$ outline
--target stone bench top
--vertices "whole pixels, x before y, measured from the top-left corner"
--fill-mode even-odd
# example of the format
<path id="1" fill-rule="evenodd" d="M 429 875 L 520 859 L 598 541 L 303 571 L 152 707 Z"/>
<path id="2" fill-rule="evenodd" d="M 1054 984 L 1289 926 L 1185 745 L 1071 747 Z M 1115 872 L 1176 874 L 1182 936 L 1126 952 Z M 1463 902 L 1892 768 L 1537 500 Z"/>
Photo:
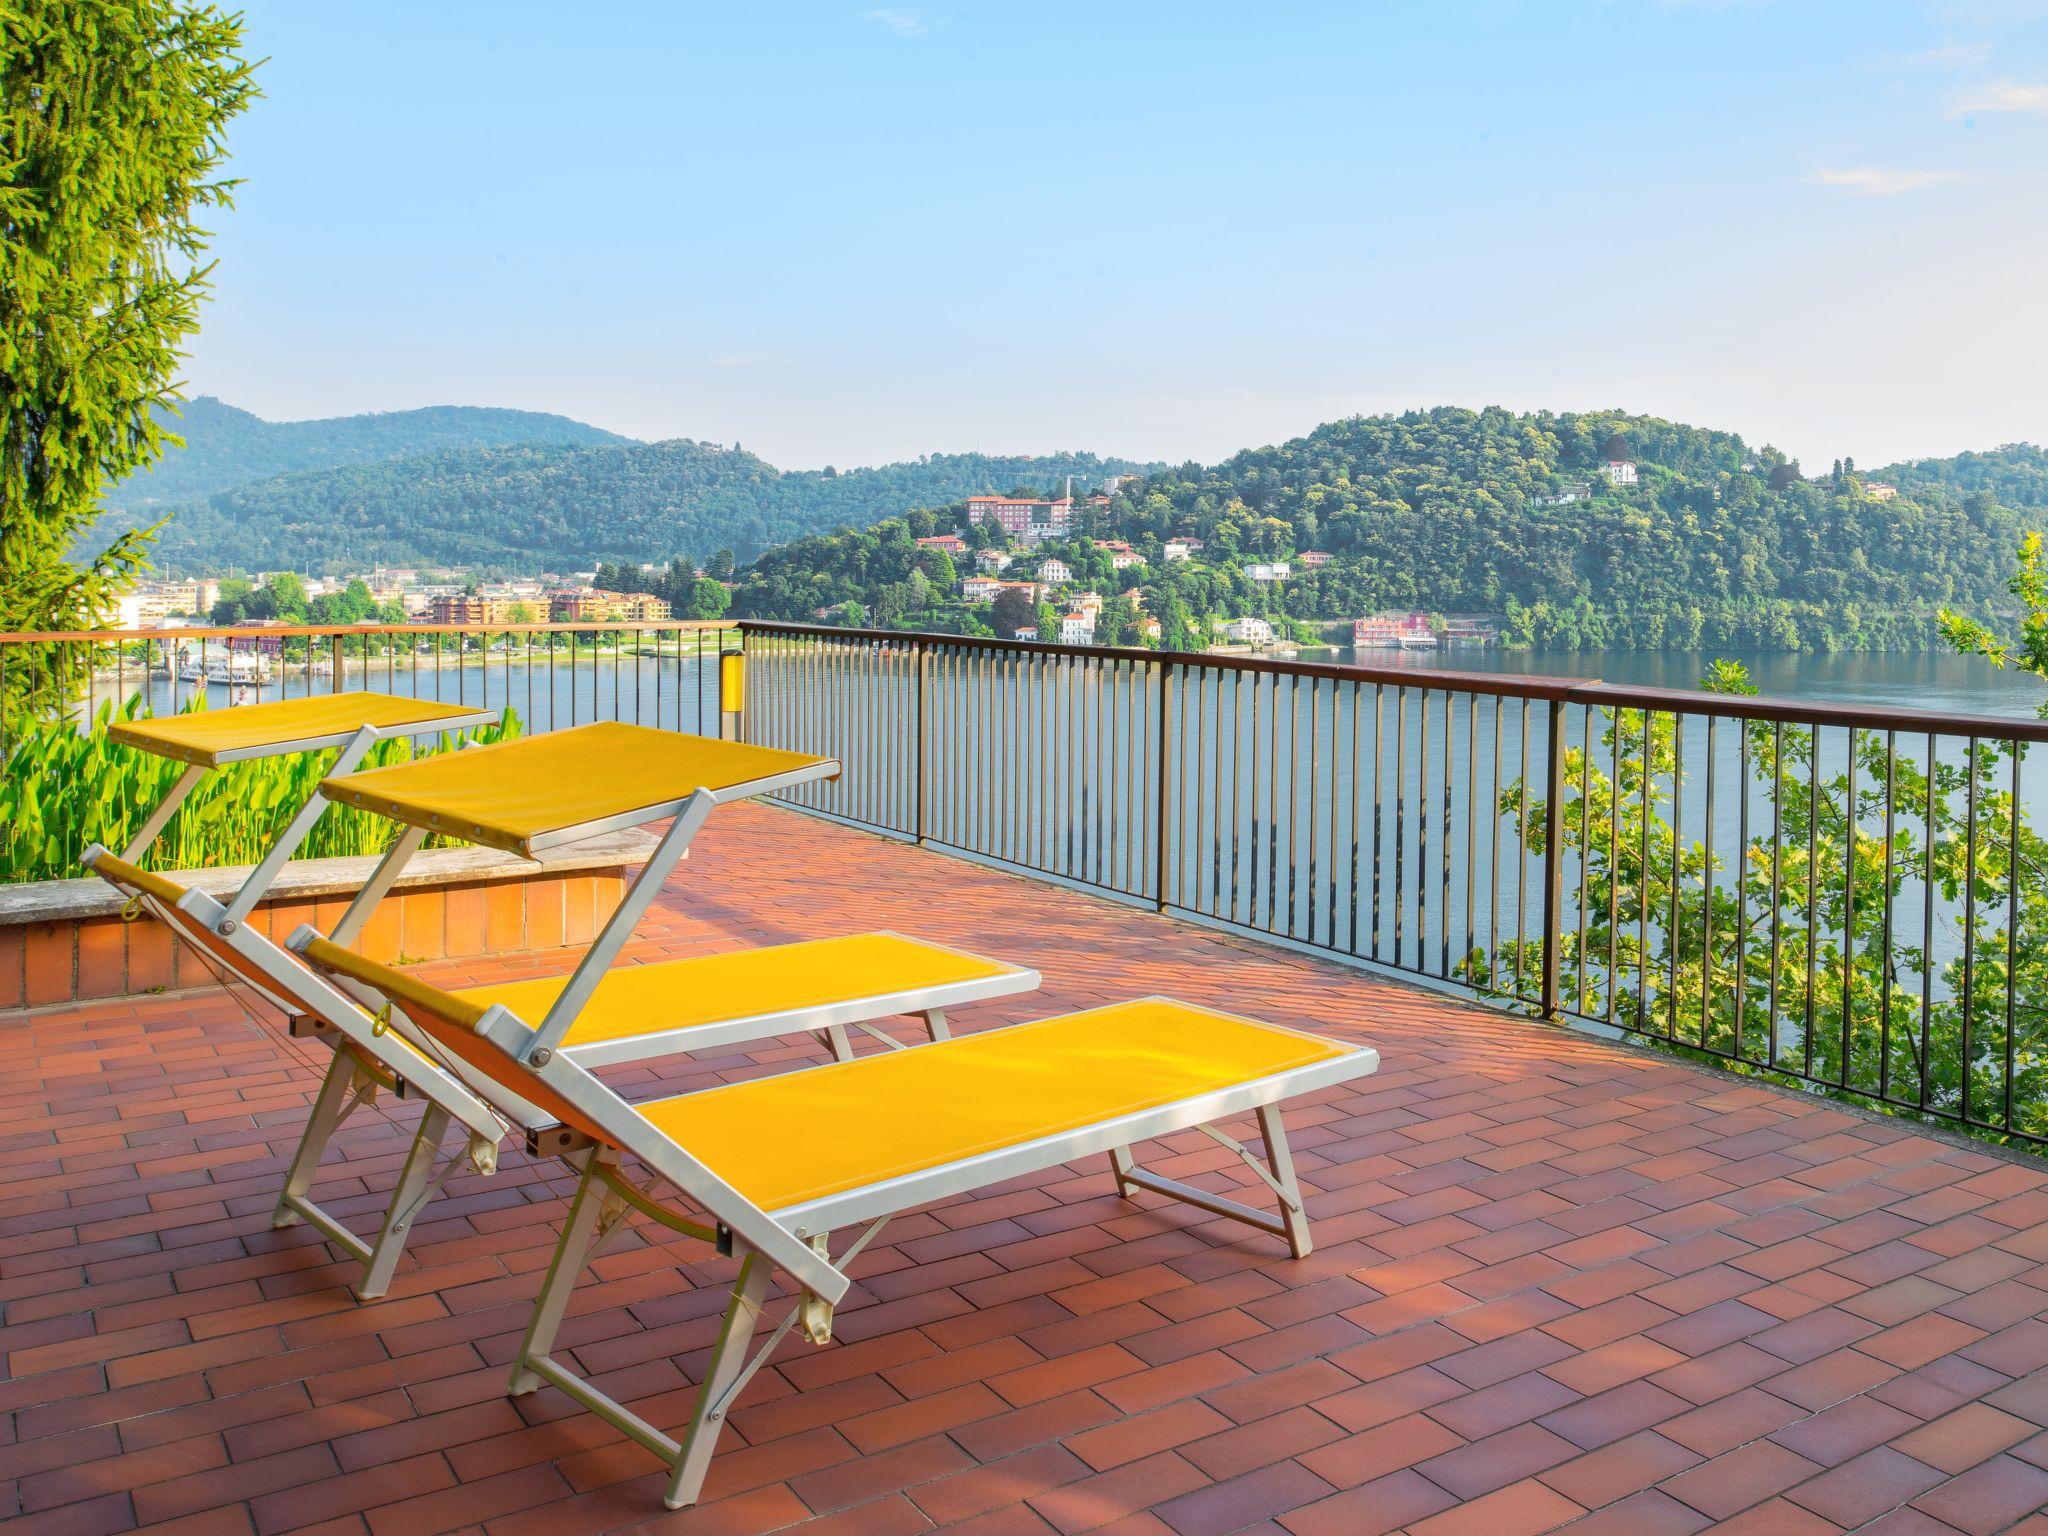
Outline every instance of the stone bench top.
<path id="1" fill-rule="evenodd" d="M 658 842 L 654 835 L 637 827 L 549 850 L 533 861 L 486 848 L 467 847 L 424 850 L 413 856 L 395 889 L 568 875 L 644 864 Z M 117 914 L 125 903 L 120 891 L 95 876 L 72 879 L 0 885 L 0 928 L 28 923 L 69 922 Z M 352 896 L 363 887 L 378 860 L 374 856 L 292 860 L 264 898 L 266 903 L 299 901 L 332 896 Z M 165 871 L 166 879 L 196 887 L 224 902 L 238 888 L 254 866 L 237 866 L 193 871 Z"/>

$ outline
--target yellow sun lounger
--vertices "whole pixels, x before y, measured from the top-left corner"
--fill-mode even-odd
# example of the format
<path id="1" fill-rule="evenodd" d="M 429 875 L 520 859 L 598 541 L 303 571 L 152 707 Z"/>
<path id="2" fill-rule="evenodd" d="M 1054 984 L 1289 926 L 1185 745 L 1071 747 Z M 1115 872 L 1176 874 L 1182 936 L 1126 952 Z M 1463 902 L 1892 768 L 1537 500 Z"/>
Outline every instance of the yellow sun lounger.
<path id="1" fill-rule="evenodd" d="M 671 1465 L 665 1502 L 677 1508 L 697 1499 L 722 1425 L 746 1384 L 793 1326 L 814 1344 L 829 1342 L 835 1305 L 849 1289 L 848 1265 L 893 1214 L 1102 1151 L 1109 1155 L 1121 1194 L 1150 1189 L 1285 1238 L 1297 1258 L 1310 1252 L 1308 1222 L 1277 1105 L 1284 1099 L 1374 1072 L 1377 1052 L 1156 997 L 641 1104 L 625 1103 L 568 1052 L 551 1051 L 515 1012 L 436 989 L 301 929 L 289 941 L 315 968 L 373 990 L 418 1025 L 431 1053 L 469 1068 L 481 1092 L 534 1102 L 558 1117 L 562 1128 L 546 1147 L 579 1169 L 580 1184 L 511 1375 L 513 1395 L 553 1383 Z M 580 1272 L 624 1225 L 630 1210 L 742 1260 L 722 1328 L 680 1441 L 632 1412 L 553 1357 L 552 1346 Z M 1243 1158 L 1278 1198 L 1278 1216 L 1138 1168 L 1128 1149 L 1151 1138 L 1199 1127 Z M 792 1279 L 800 1296 L 766 1341 L 748 1353 L 772 1269 Z M 1263 1161 L 1217 1127 L 1219 1121 L 1254 1112 L 1267 1152 Z M 620 1166 L 628 1153 L 697 1208 L 679 1211 Z M 867 1224 L 836 1256 L 827 1243 L 834 1230 Z"/>
<path id="2" fill-rule="evenodd" d="M 469 1072 L 422 1049 L 406 1023 L 379 1019 L 380 1000 L 350 994 L 303 966 L 249 924 L 222 931 L 227 909 L 208 896 L 93 849 L 87 864 L 117 888 L 149 899 L 177 933 L 237 978 L 257 988 L 293 1020 L 293 1033 L 327 1038 L 335 1050 L 286 1175 L 272 1220 L 280 1228 L 305 1220 L 364 1268 L 357 1294 L 367 1300 L 386 1292 L 418 1215 L 464 1162 L 486 1175 L 496 1171 L 500 1145 L 509 1134 L 532 1144 L 557 1125 L 554 1115 L 500 1091 L 479 1093 Z M 852 1059 L 846 1026 L 859 1026 L 894 1046 L 870 1021 L 921 1013 L 934 1040 L 947 1037 L 946 1009 L 1037 988 L 1037 972 L 898 935 L 871 933 L 617 968 L 603 978 L 561 1050 L 589 1066 L 637 1062 L 802 1032 L 816 1035 L 838 1060 Z M 331 1137 L 359 1106 L 383 1091 L 427 1104 L 374 1239 L 360 1237 L 314 1199 L 312 1185 Z M 545 1004 L 568 983 L 560 976 L 474 987 L 455 994 L 473 1006 Z"/>
<path id="3" fill-rule="evenodd" d="M 463 704 L 362 691 L 347 692 L 122 721 L 109 726 L 109 740 L 186 764 L 182 775 L 121 852 L 125 860 L 137 864 L 207 773 L 249 759 L 340 749 L 333 774 L 350 774 L 374 744 L 394 737 L 428 735 L 486 724 L 497 718 L 494 712 Z M 252 910 L 299 848 L 325 809 L 326 799 L 317 792 L 308 799 L 229 904 L 238 920 Z"/>
<path id="4" fill-rule="evenodd" d="M 423 1054 L 408 1025 L 378 1019 L 380 1003 L 315 975 L 237 914 L 242 895 L 229 907 L 95 846 L 83 862 L 128 895 L 153 903 L 176 932 L 291 1016 L 293 1033 L 327 1038 L 336 1050 L 290 1167 L 273 1220 L 279 1227 L 305 1220 L 365 1267 L 357 1293 L 368 1299 L 386 1290 L 417 1215 L 462 1162 L 492 1173 L 505 1135 L 537 1136 L 555 1124 L 554 1117 L 520 1100 L 478 1094 L 466 1077 Z M 587 989 L 558 1046 L 589 1066 L 639 1061 L 795 1033 L 814 1033 L 839 1060 L 852 1057 L 846 1029 L 855 1025 L 894 1045 L 871 1021 L 902 1014 L 921 1014 L 933 1039 L 946 1037 L 946 1009 L 1037 988 L 1036 972 L 885 932 L 620 968 L 587 977 L 588 961 L 573 975 L 483 986 L 466 993 L 481 1005 L 497 1002 L 554 1012 L 563 995 L 587 980 Z M 570 815 L 595 806 L 614 830 L 618 801 L 592 801 L 590 791 L 629 771 L 644 776 L 623 794 L 631 807 L 655 802 L 657 814 L 674 814 L 708 796 L 712 805 L 751 789 L 750 774 L 819 776 L 838 769 L 832 761 L 737 747 L 630 727 L 586 727 L 580 731 L 420 760 L 402 770 L 432 770 L 432 783 L 464 782 L 446 763 L 484 764 L 481 777 L 517 798 L 520 774 L 495 768 L 510 746 L 556 769 L 579 759 L 563 742 L 595 730 L 603 745 L 641 748 L 613 753 L 611 776 L 593 763 L 573 784 Z M 381 1089 L 428 1103 L 375 1240 L 360 1238 L 311 1197 L 313 1178 L 334 1130 Z M 351 941 L 398 876 L 404 857 L 387 857 L 334 929 L 339 942 Z M 635 883 L 643 907 L 661 881 L 648 877 L 663 857 L 660 849 Z M 349 799 L 355 780 L 328 780 L 323 798 Z M 672 834 L 661 843 L 670 868 L 688 842 Z M 419 842 L 408 832 L 395 855 Z M 452 1126 L 463 1136 L 444 1153 Z M 532 814 L 531 797 L 514 813 Z"/>

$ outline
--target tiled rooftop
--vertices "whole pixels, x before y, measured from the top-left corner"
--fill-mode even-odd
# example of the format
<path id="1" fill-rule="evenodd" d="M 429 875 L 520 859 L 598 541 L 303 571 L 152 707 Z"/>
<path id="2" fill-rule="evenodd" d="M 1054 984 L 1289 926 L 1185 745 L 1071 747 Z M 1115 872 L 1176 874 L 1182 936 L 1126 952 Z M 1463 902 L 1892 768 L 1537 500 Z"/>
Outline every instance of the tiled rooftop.
<path id="1" fill-rule="evenodd" d="M 656 1460 L 551 1389 L 509 1401 L 504 1373 L 553 1242 L 567 1176 L 514 1155 L 496 1179 L 462 1178 L 424 1216 L 391 1294 L 359 1306 L 331 1252 L 305 1227 L 274 1233 L 267 1216 L 316 1078 L 311 1052 L 213 992 L 0 1016 L 1 1513 L 20 1536 L 115 1533 L 568 1536 L 608 1530 L 1035 1533 L 1524 1536 L 1531 1532 L 2048 1533 L 2048 1180 L 2042 1171 L 1808 1098 L 1474 1009 L 1338 967 L 760 806 L 721 811 L 648 918 L 631 954 L 674 954 L 887 926 L 1037 965 L 1044 993 L 959 1014 L 962 1029 L 1155 991 L 1370 1042 L 1384 1054 L 1378 1075 L 1298 1103 L 1289 1117 L 1318 1247 L 1298 1263 L 1274 1240 L 1149 1196 L 1119 1201 L 1100 1159 L 898 1219 L 860 1260 L 830 1347 L 788 1343 L 748 1388 L 697 1509 L 665 1514 Z M 681 1423 L 722 1301 L 722 1260 L 646 1242 L 603 1257 L 562 1337 L 585 1373 L 662 1425 Z M 367 1218 L 349 1180 L 389 1188 L 416 1110 L 351 1119 L 321 1198 Z M 814 1055 L 805 1041 L 660 1073 L 670 1088 L 768 1070 Z M 1242 1174 L 1219 1147 L 1189 1134 L 1154 1165 L 1185 1179 Z M 561 954 L 432 967 L 441 980 L 565 969 Z"/>

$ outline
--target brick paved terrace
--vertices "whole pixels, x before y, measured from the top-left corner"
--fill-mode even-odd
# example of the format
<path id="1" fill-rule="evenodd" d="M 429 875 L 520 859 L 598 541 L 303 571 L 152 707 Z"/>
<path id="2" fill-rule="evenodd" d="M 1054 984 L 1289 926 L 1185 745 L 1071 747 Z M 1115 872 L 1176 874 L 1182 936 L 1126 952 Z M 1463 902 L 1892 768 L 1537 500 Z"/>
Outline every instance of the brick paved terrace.
<path id="1" fill-rule="evenodd" d="M 959 1014 L 962 1029 L 1157 991 L 1372 1043 L 1384 1056 L 1377 1076 L 1298 1103 L 1289 1118 L 1319 1246 L 1298 1263 L 1274 1240 L 1151 1196 L 1119 1201 L 1099 1158 L 898 1219 L 860 1260 L 830 1347 L 788 1343 L 747 1389 L 697 1509 L 664 1513 L 656 1460 L 551 1389 L 508 1400 L 505 1371 L 554 1240 L 568 1177 L 513 1153 L 496 1179 L 459 1178 L 425 1216 L 391 1295 L 359 1306 L 331 1252 L 304 1227 L 274 1233 L 268 1213 L 316 1079 L 313 1052 L 215 991 L 0 1015 L 1 1513 L 20 1536 L 114 1533 L 567 1536 L 608 1530 L 1035 1533 L 1524 1536 L 1528 1533 L 2048 1533 L 2048 1189 L 2043 1171 L 1793 1094 L 1473 1009 L 1341 968 L 759 806 L 721 811 L 628 952 L 642 958 L 889 926 L 1036 965 L 1044 993 Z M 608 1253 L 562 1336 L 581 1370 L 663 1426 L 682 1423 L 722 1303 L 723 1261 L 649 1240 Z M 416 1108 L 352 1118 L 318 1194 L 366 1220 L 397 1171 Z M 621 1076 L 634 1094 L 735 1078 L 814 1057 L 807 1041 Z M 1191 1133 L 1154 1164 L 1181 1178 L 1242 1182 L 1224 1151 Z M 431 967 L 450 982 L 566 969 L 561 953 Z"/>

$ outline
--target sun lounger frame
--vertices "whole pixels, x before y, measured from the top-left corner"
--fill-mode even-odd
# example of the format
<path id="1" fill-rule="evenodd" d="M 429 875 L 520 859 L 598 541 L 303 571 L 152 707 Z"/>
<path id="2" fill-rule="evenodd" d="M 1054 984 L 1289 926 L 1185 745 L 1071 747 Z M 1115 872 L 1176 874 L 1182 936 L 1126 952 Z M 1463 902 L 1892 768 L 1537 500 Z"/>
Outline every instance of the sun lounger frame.
<path id="1" fill-rule="evenodd" d="M 1144 1189 L 1283 1237 L 1297 1259 L 1311 1252 L 1307 1215 L 1279 1107 L 1281 1100 L 1366 1075 L 1378 1068 L 1377 1052 L 1361 1046 L 1321 1060 L 772 1211 L 754 1204 L 568 1056 L 535 1044 L 538 1031 L 501 1005 L 491 1005 L 468 1028 L 538 1080 L 608 1139 L 602 1145 L 568 1127 L 552 1149 L 579 1172 L 579 1185 L 507 1384 L 515 1396 L 552 1383 L 665 1461 L 671 1469 L 663 1500 L 672 1509 L 696 1502 L 732 1403 L 793 1327 L 817 1344 L 829 1341 L 832 1310 L 851 1286 L 846 1266 L 893 1215 L 1099 1152 L 1108 1153 L 1120 1195 Z M 634 1210 L 740 1261 L 713 1353 L 681 1439 L 669 1436 L 559 1361 L 551 1352 L 576 1283 Z M 1129 1150 L 1137 1143 L 1186 1130 L 1203 1130 L 1257 1169 L 1260 1159 L 1217 1124 L 1247 1113 L 1255 1114 L 1268 1154 L 1259 1175 L 1276 1196 L 1278 1216 L 1143 1170 Z M 369 975 L 377 969 L 301 927 L 288 943 L 317 968 Z M 783 1270 L 801 1288 L 789 1311 L 764 1342 L 749 1349 L 766 1297 L 771 1267 Z M 704 1209 L 702 1218 L 675 1210 L 621 1173 L 625 1153 Z M 867 1229 L 835 1258 L 827 1247 L 833 1231 L 863 1224 Z M 1223 1013 L 1248 1025 L 1330 1043 L 1314 1036 Z"/>
<path id="2" fill-rule="evenodd" d="M 288 1016 L 293 1035 L 326 1038 L 334 1052 L 293 1155 L 273 1216 L 274 1228 L 305 1221 L 364 1268 L 355 1292 L 366 1301 L 387 1291 L 418 1213 L 465 1160 L 483 1174 L 495 1172 L 500 1142 L 515 1131 L 534 1144 L 554 1120 L 500 1087 L 486 1100 L 457 1069 L 434 1058 L 431 1043 L 370 988 L 311 970 L 245 920 L 332 800 L 327 787 L 357 766 L 371 746 L 388 734 L 450 728 L 439 720 L 406 727 L 363 726 L 345 735 L 304 738 L 304 750 L 343 747 L 336 764 L 228 904 L 188 888 L 174 905 L 234 955 L 238 976 Z M 600 1042 L 568 1052 L 589 1067 L 618 1064 L 796 1033 L 813 1034 L 839 1061 L 852 1057 L 846 1027 L 902 1014 L 922 1015 L 930 1039 L 948 1037 L 947 1008 L 1035 989 L 1041 978 L 1029 968 L 1012 967 L 995 977 L 956 981 Z M 555 829 L 528 842 L 528 850 L 555 847 L 668 817 L 672 823 L 548 1013 L 553 1044 L 568 1032 L 653 898 L 718 805 L 837 774 L 836 761 L 818 758 L 800 768 L 716 790 L 705 787 L 637 809 Z M 375 1238 L 365 1240 L 317 1203 L 311 1192 L 325 1150 L 345 1119 L 383 1090 L 427 1103 Z M 428 827 L 401 821 L 399 834 L 328 936 L 337 944 L 352 944 L 428 836 Z M 207 767 L 193 763 L 130 849 L 137 854 L 149 845 Z M 83 862 L 118 885 L 95 844 Z M 234 749 L 236 758 L 282 753 L 284 745 Z"/>

